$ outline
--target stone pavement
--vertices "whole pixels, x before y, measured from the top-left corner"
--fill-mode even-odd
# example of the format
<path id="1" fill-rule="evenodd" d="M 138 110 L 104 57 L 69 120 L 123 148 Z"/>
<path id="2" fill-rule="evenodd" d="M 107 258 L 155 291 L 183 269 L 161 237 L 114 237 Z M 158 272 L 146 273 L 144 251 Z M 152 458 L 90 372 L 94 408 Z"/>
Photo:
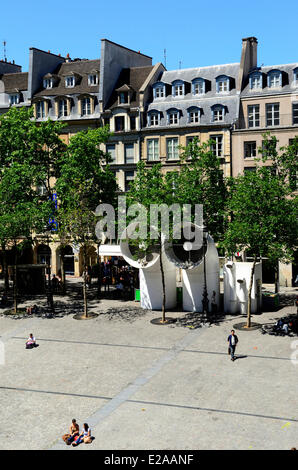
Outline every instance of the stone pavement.
<path id="1" fill-rule="evenodd" d="M 52 319 L 34 318 L 16 320 L 5 317 L 0 318 L 0 339 L 4 345 L 5 361 L 0 367 L 0 449 L 64 449 L 73 452 L 96 449 L 114 450 L 147 449 L 181 450 L 228 449 L 288 449 L 298 446 L 298 404 L 297 400 L 298 366 L 292 362 L 296 338 L 262 335 L 259 330 L 248 332 L 238 331 L 239 343 L 236 353 L 239 357 L 233 364 L 227 354 L 227 337 L 233 325 L 244 319 L 239 316 L 222 318 L 214 326 L 195 329 L 178 328 L 173 325 L 161 326 L 153 325 L 150 320 L 159 316 L 160 312 L 146 312 L 129 320 L 102 314 L 95 318 L 85 321 L 74 320 L 72 315 Z M 76 448 L 65 446 L 60 437 L 67 431 L 72 418 L 76 418 L 80 425 L 86 422 L 91 426 L 95 439 L 91 445 L 83 444 Z M 270 323 L 294 310 L 290 306 L 278 311 L 253 316 L 253 322 Z M 40 347 L 25 351 L 24 343 L 31 331 L 36 337 Z M 99 311 L 103 312 L 117 305 L 117 301 L 101 301 Z M 182 312 L 170 312 L 170 316 L 183 316 Z M 124 305 L 136 307 L 135 301 Z"/>

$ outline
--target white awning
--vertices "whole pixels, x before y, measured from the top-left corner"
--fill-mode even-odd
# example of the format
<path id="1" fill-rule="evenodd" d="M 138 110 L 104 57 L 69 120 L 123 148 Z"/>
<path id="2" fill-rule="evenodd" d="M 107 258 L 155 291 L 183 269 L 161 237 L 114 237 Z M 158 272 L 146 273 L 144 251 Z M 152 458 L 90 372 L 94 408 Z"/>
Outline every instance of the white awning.
<path id="1" fill-rule="evenodd" d="M 98 252 L 99 255 L 102 256 L 122 256 L 121 250 L 120 249 L 120 245 L 116 245 L 102 244 L 104 245 L 100 245 Z"/>

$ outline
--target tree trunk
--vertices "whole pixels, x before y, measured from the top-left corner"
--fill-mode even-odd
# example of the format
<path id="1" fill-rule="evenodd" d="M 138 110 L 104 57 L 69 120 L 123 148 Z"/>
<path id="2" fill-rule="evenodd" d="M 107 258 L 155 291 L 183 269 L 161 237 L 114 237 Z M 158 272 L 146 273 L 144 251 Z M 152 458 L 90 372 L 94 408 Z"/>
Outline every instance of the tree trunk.
<path id="1" fill-rule="evenodd" d="M 3 268 L 4 286 L 4 291 L 7 292 L 9 291 L 9 278 L 7 262 L 7 253 L 6 249 L 5 244 L 2 244 L 3 262 Z"/>
<path id="2" fill-rule="evenodd" d="M 64 261 L 64 254 L 63 251 L 60 255 L 61 261 L 61 275 L 62 293 L 65 294 L 66 292 L 66 280 L 65 276 Z"/>
<path id="3" fill-rule="evenodd" d="M 15 244 L 14 266 L 14 274 L 13 291 L 13 295 L 14 311 L 15 315 L 17 312 L 17 308 L 18 304 L 17 300 L 17 249 Z"/>
<path id="4" fill-rule="evenodd" d="M 165 283 L 165 279 L 163 266 L 162 255 L 162 242 L 160 239 L 160 267 L 161 271 L 162 289 L 162 323 L 165 323 L 166 319 L 165 313 L 166 307 L 166 300 Z"/>
<path id="5" fill-rule="evenodd" d="M 84 268 L 83 275 L 83 290 L 84 308 L 84 317 L 87 318 L 88 316 L 88 308 L 87 297 L 86 280 L 87 276 L 86 257 L 86 247 L 84 244 L 83 253 L 83 264 Z"/>
<path id="6" fill-rule="evenodd" d="M 247 309 L 247 328 L 250 328 L 251 326 L 251 295 L 253 283 L 254 274 L 255 270 L 256 262 L 257 262 L 257 258 L 255 255 L 251 271 L 250 283 L 248 292 Z"/>

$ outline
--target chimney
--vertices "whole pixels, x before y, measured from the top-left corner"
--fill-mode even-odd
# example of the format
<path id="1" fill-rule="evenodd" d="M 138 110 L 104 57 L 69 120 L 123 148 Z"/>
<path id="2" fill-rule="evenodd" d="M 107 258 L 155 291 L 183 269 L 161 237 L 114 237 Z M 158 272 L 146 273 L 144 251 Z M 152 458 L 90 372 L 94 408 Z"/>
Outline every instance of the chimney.
<path id="1" fill-rule="evenodd" d="M 245 83 L 245 80 L 250 70 L 257 66 L 257 48 L 258 42 L 256 37 L 248 37 L 242 39 L 242 49 L 240 66 L 237 90 L 241 92 Z"/>

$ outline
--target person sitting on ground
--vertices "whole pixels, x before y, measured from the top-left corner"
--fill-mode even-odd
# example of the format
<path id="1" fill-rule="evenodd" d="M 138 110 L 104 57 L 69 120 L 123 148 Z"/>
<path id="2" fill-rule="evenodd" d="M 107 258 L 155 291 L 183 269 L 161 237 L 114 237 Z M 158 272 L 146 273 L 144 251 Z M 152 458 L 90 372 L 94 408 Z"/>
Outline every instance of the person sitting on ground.
<path id="1" fill-rule="evenodd" d="M 72 443 L 72 446 L 76 446 L 83 442 L 86 443 L 91 443 L 92 441 L 91 434 L 91 430 L 86 422 L 83 425 L 83 430 L 79 435 L 78 439 L 76 439 L 76 441 Z"/>
<path id="2" fill-rule="evenodd" d="M 29 314 L 36 314 L 38 312 L 38 308 L 37 305 L 34 304 L 32 307 L 27 307 L 26 311 L 28 315 Z"/>
<path id="3" fill-rule="evenodd" d="M 288 335 L 289 333 L 289 327 L 287 323 L 284 323 L 282 327 L 282 330 L 283 334 Z"/>
<path id="4" fill-rule="evenodd" d="M 70 426 L 69 432 L 70 436 L 66 441 L 66 444 L 69 445 L 74 441 L 75 437 L 79 435 L 79 426 L 77 422 L 76 423 L 76 419 L 72 419 L 72 423 Z"/>
<path id="5" fill-rule="evenodd" d="M 32 348 L 37 346 L 35 337 L 34 337 L 32 333 L 30 333 L 29 337 L 26 343 L 26 349 L 32 349 Z"/>

